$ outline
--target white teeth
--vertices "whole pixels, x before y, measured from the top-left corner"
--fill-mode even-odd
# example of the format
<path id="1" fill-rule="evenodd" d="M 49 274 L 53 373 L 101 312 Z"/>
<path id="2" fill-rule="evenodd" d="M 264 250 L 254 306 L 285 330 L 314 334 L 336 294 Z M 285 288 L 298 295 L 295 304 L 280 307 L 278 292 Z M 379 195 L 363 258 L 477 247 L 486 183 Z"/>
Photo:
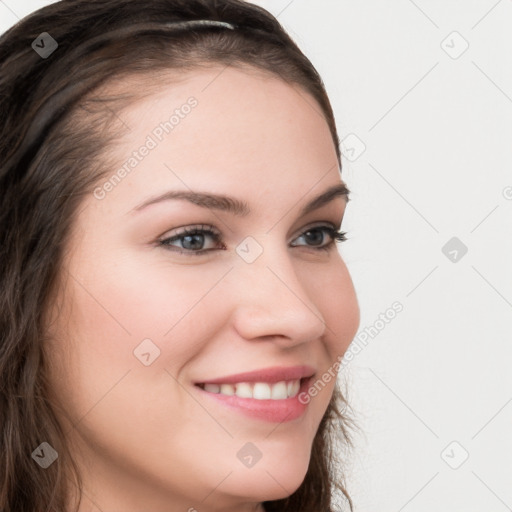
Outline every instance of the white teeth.
<path id="1" fill-rule="evenodd" d="M 236 393 L 235 391 L 236 396 L 243 398 L 252 398 L 253 394 L 251 385 L 248 383 L 243 383 L 245 382 L 236 384 Z"/>
<path id="2" fill-rule="evenodd" d="M 269 384 L 265 383 L 258 382 L 254 384 L 253 389 L 253 398 L 261 400 L 270 399 L 271 399 L 271 388 Z"/>
<path id="3" fill-rule="evenodd" d="M 229 384 L 221 384 L 220 389 L 220 393 L 226 395 L 234 395 L 235 393 L 235 388 L 233 385 Z"/>
<path id="4" fill-rule="evenodd" d="M 296 380 L 297 381 L 292 381 L 288 382 L 287 387 L 287 392 L 289 397 L 293 397 L 297 395 L 299 391 L 300 387 L 300 381 Z"/>
<path id="5" fill-rule="evenodd" d="M 296 396 L 300 388 L 300 379 L 290 381 L 281 381 L 274 383 L 268 383 L 260 382 L 252 383 L 244 382 L 233 384 L 204 384 L 203 390 L 212 393 L 218 393 L 230 396 L 236 395 L 241 398 L 251 398 L 261 400 L 280 400 Z"/>
<path id="6" fill-rule="evenodd" d="M 285 381 L 281 381 L 274 384 L 271 389 L 271 398 L 275 400 L 280 399 L 285 399 L 288 397 L 287 392 L 287 385 Z"/>

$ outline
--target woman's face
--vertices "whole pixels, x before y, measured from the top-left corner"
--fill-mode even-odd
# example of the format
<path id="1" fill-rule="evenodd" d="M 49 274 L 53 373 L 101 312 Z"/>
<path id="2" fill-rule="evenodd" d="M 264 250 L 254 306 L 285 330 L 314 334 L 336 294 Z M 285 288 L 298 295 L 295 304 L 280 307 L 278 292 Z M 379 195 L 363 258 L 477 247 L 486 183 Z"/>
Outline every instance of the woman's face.
<path id="1" fill-rule="evenodd" d="M 129 129 L 113 150 L 118 161 L 80 207 L 62 270 L 63 282 L 51 327 L 52 384 L 73 424 L 66 423 L 82 468 L 85 492 L 81 511 L 230 511 L 261 510 L 260 501 L 283 498 L 296 490 L 305 477 L 314 437 L 332 394 L 335 380 L 328 378 L 358 329 L 359 310 L 351 278 L 328 228 L 339 228 L 346 208 L 346 196 L 334 194 L 326 201 L 313 201 L 332 187 L 342 184 L 331 133 L 316 101 L 305 92 L 278 79 L 232 68 L 217 67 L 188 73 L 181 81 L 130 107 L 119 116 Z M 314 374 L 309 385 L 327 375 L 319 391 L 307 401 L 305 378 Z M 262 370 L 259 375 L 237 375 Z M 191 196 L 205 193 L 216 198 Z"/>

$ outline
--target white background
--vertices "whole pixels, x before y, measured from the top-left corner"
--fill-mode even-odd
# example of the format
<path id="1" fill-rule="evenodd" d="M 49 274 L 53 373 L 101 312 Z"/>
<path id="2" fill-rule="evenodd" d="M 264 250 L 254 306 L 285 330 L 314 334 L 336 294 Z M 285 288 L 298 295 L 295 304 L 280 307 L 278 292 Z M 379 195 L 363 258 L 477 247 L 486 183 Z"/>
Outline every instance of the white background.
<path id="1" fill-rule="evenodd" d="M 512 0 L 431 0 L 353 1 L 260 0 L 255 2 L 273 12 L 321 73 L 334 108 L 344 153 L 342 176 L 352 192 L 343 227 L 350 239 L 339 247 L 352 274 L 362 312 L 359 334 L 374 325 L 373 333 L 343 371 L 349 382 L 349 400 L 361 432 L 348 467 L 348 488 L 358 512 L 477 512 L 503 512 L 512 508 L 512 306 Z M 51 1 L 0 0 L 1 32 L 27 14 Z M 383 327 L 375 321 L 398 300 L 404 309 Z M 464 256 L 459 248 L 441 249 L 454 236 L 468 248 Z"/>

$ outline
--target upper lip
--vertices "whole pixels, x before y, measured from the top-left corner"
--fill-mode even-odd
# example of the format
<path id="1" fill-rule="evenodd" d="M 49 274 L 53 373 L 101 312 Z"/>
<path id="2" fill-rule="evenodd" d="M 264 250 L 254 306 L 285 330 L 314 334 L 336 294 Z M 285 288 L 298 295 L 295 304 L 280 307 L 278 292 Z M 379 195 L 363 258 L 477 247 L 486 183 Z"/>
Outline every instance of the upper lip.
<path id="1" fill-rule="evenodd" d="M 206 384 L 233 384 L 243 382 L 264 382 L 273 383 L 283 381 L 297 380 L 310 377 L 315 374 L 315 370 L 310 366 L 304 364 L 299 366 L 276 366 L 230 375 L 202 381 L 197 383 Z"/>

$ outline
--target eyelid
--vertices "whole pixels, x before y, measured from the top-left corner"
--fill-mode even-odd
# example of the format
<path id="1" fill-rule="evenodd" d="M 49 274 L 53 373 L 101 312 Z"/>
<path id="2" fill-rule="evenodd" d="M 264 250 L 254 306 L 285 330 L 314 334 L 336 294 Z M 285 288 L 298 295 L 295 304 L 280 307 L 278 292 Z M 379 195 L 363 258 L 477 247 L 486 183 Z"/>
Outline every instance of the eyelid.
<path id="1" fill-rule="evenodd" d="M 185 224 L 187 225 L 179 226 L 167 231 L 162 235 L 158 237 L 158 241 L 161 241 L 178 236 L 184 235 L 191 232 L 207 230 L 206 231 L 213 231 L 217 236 L 223 237 L 221 231 L 209 224 Z M 293 236 L 289 241 L 292 241 L 299 236 L 303 234 L 310 229 L 321 227 L 328 225 L 336 230 L 341 229 L 342 222 L 336 223 L 326 220 L 324 221 L 317 221 L 312 224 L 307 225 L 297 230 Z"/>
<path id="2" fill-rule="evenodd" d="M 178 236 L 182 236 L 192 232 L 201 231 L 209 231 L 213 232 L 217 236 L 222 237 L 222 233 L 218 229 L 211 225 L 207 224 L 189 224 L 177 227 L 167 231 L 157 239 L 160 241 L 164 240 Z"/>

